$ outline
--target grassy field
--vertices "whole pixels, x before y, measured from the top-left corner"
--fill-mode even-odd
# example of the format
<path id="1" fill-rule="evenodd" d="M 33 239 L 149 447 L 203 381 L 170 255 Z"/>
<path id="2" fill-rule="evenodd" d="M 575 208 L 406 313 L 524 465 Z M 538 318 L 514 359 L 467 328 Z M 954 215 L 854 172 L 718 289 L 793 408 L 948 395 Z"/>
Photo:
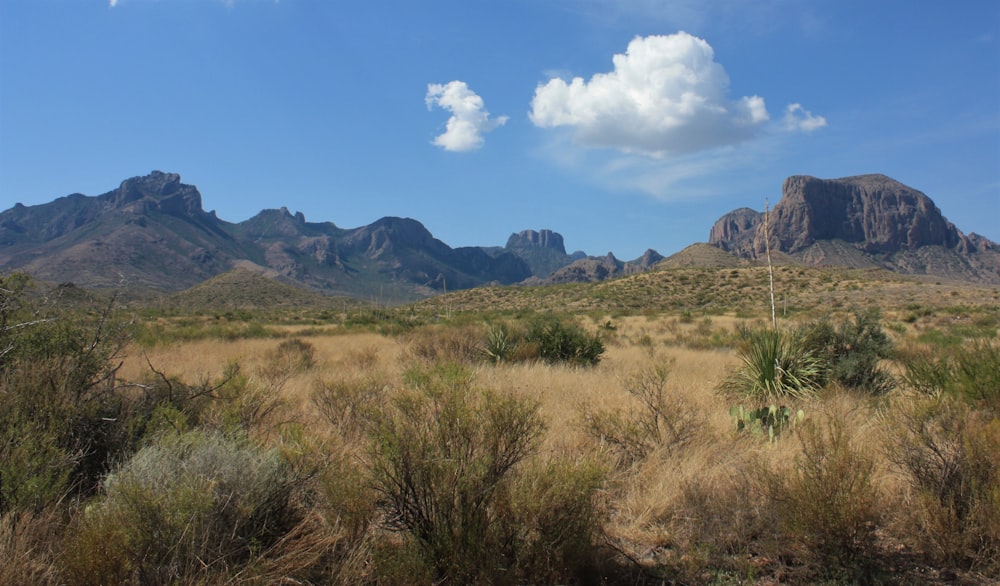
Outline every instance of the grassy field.
<path id="1" fill-rule="evenodd" d="M 167 309 L 125 308 L 115 315 L 137 321 L 110 363 L 118 366 L 112 387 L 130 406 L 115 415 L 143 428 L 113 450 L 95 489 L 65 485 L 60 497 L 25 505 L 7 498 L 0 540 L 0 581 L 50 583 L 250 583 L 912 584 L 991 584 L 1000 568 L 1000 422 L 1000 289 L 905 279 L 881 272 L 778 267 L 775 274 L 777 329 L 802 345 L 793 332 L 840 333 L 849 343 L 823 346 L 850 357 L 837 367 L 856 374 L 863 344 L 883 335 L 886 349 L 873 364 L 892 384 L 837 379 L 832 366 L 804 397 L 733 392 L 732 375 L 744 367 L 750 332 L 772 329 L 765 268 L 671 269 L 593 285 L 473 289 L 395 308 L 317 302 L 282 313 L 261 300 L 209 309 L 176 303 Z M 601 341 L 599 360 L 550 359 L 531 331 L 543 318 L 558 319 L 571 341 Z M 161 494 L 145 478 L 182 460 L 174 477 L 187 478 L 204 448 L 219 471 L 241 461 L 236 478 L 217 476 Z M 788 408 L 788 418 L 761 418 L 740 429 L 733 407 L 766 408 Z M 279 486 L 288 500 L 261 522 L 267 486 Z M 209 487 L 230 486 L 222 499 L 236 509 L 195 498 Z M 875 310 L 876 332 L 862 331 L 860 314 Z M 147 543 L 129 530 L 159 534 L 161 543 Z M 491 351 L 502 329 L 510 352 Z M 778 375 L 793 375 L 791 362 Z"/>

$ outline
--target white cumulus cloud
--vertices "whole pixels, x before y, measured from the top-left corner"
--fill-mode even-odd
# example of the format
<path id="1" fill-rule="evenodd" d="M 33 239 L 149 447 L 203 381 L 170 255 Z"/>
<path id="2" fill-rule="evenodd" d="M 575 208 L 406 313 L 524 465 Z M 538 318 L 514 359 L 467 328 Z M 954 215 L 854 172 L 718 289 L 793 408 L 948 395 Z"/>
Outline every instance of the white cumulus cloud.
<path id="1" fill-rule="evenodd" d="M 754 136 L 770 119 L 764 99 L 756 95 L 733 99 L 728 98 L 729 78 L 723 66 L 715 61 L 713 48 L 704 40 L 684 32 L 674 34 L 637 37 L 630 42 L 625 53 L 613 55 L 613 71 L 593 75 L 588 81 L 576 76 L 570 82 L 557 77 L 537 87 L 532 101 L 530 116 L 535 125 L 545 128 L 572 127 L 575 141 L 585 146 L 616 148 L 624 152 L 650 155 L 685 154 L 738 143 Z M 803 130 L 822 126 L 822 118 L 797 112 Z"/>
<path id="2" fill-rule="evenodd" d="M 811 132 L 815 130 L 826 126 L 827 122 L 824 117 L 815 115 L 811 112 L 805 109 L 799 103 L 794 103 L 787 106 L 784 119 L 784 125 L 786 130 L 798 130 L 806 132 Z"/>
<path id="3" fill-rule="evenodd" d="M 435 137 L 432 143 L 448 151 L 469 151 L 481 147 L 484 141 L 483 135 L 507 122 L 508 116 L 501 116 L 491 120 L 489 112 L 485 108 L 482 98 L 470 89 L 465 82 L 455 80 L 445 84 L 429 84 L 425 98 L 428 109 L 436 106 L 452 113 L 446 124 L 445 132 Z"/>

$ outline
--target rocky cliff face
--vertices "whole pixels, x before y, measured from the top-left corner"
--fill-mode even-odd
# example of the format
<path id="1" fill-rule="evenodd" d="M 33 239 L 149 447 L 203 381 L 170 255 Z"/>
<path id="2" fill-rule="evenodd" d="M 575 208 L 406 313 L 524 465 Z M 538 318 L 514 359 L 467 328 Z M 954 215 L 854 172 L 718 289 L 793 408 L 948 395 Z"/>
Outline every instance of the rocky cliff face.
<path id="1" fill-rule="evenodd" d="M 511 253 L 525 262 L 531 271 L 530 277 L 543 278 L 579 259 L 587 256 L 580 252 L 567 255 L 562 235 L 549 229 L 537 230 L 525 230 L 510 235 L 505 247 L 483 248 L 490 255 L 495 256 L 505 253 Z"/>
<path id="2" fill-rule="evenodd" d="M 507 250 L 516 249 L 550 249 L 562 254 L 566 254 L 562 235 L 546 228 L 540 231 L 530 230 L 524 230 L 509 237 L 506 246 Z"/>
<path id="3" fill-rule="evenodd" d="M 966 236 L 945 218 L 931 199 L 919 191 L 883 175 L 865 175 L 839 179 L 827 180 L 806 176 L 792 176 L 784 181 L 781 199 L 770 212 L 767 229 L 770 234 L 770 250 L 786 253 L 808 264 L 866 264 L 911 273 L 928 272 L 930 265 L 952 267 L 945 276 L 990 281 L 1000 276 L 994 272 L 996 245 L 979 235 Z M 765 251 L 765 215 L 742 207 L 720 218 L 710 230 L 709 243 L 745 258 L 762 258 Z M 934 262 L 927 261 L 928 254 L 935 258 Z"/>

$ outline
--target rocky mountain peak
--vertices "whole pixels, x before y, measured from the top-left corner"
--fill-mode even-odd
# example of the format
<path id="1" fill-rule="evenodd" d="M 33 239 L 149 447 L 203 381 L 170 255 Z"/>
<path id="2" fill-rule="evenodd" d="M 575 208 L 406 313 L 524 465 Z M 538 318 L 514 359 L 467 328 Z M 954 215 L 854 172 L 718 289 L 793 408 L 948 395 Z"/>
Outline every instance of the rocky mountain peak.
<path id="1" fill-rule="evenodd" d="M 792 176 L 784 181 L 781 199 L 771 212 L 769 220 L 772 248 L 792 254 L 807 248 L 818 241 L 839 240 L 851 243 L 866 253 L 889 253 L 932 245 L 954 248 L 964 243 L 966 247 L 975 246 L 946 219 L 928 196 L 884 175 L 873 174 L 829 180 L 806 176 Z M 755 257 L 764 251 L 763 213 L 741 207 L 720 218 L 710 230 L 709 242 L 743 256 Z"/>
<path id="2" fill-rule="evenodd" d="M 927 195 L 884 175 L 872 174 L 834 179 L 821 179 L 804 175 L 788 177 L 783 183 L 781 199 L 769 213 L 767 230 L 771 251 L 784 253 L 809 264 L 838 264 L 876 266 L 912 273 L 930 273 L 962 279 L 995 281 L 1000 275 L 996 269 L 995 244 L 980 236 L 966 236 L 944 217 L 939 209 Z M 709 243 L 748 259 L 762 259 L 766 248 L 764 213 L 741 207 L 722 217 L 712 226 Z"/>
<path id="3" fill-rule="evenodd" d="M 203 214 L 201 194 L 195 186 L 181 183 L 180 175 L 175 173 L 166 173 L 154 170 L 149 175 L 133 177 L 122 182 L 118 189 L 106 195 L 107 205 L 112 208 L 130 211 L 143 212 L 154 209 L 177 215 L 197 216 Z"/>
<path id="4" fill-rule="evenodd" d="M 507 249 L 552 249 L 562 254 L 566 254 L 562 235 L 551 230 L 543 229 L 539 231 L 531 230 L 525 230 L 511 235 L 508 240 L 506 246 Z"/>

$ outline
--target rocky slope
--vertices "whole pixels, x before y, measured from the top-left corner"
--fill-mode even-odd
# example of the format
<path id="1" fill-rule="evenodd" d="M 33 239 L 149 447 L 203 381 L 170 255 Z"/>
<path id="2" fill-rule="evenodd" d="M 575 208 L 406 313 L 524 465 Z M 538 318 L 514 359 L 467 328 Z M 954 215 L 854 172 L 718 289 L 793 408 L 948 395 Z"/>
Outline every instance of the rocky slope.
<path id="1" fill-rule="evenodd" d="M 864 175 L 839 179 L 827 180 L 804 176 L 791 176 L 784 182 L 781 199 L 770 212 L 768 222 L 771 251 L 784 253 L 808 265 L 873 266 L 910 274 L 926 274 L 944 278 L 977 282 L 1000 283 L 1000 247 L 982 236 L 971 234 L 967 236 L 947 220 L 931 199 L 923 193 L 883 175 Z M 743 258 L 759 259 L 765 256 L 765 214 L 746 208 L 741 208 L 722 216 L 711 229 L 708 242 Z"/>

